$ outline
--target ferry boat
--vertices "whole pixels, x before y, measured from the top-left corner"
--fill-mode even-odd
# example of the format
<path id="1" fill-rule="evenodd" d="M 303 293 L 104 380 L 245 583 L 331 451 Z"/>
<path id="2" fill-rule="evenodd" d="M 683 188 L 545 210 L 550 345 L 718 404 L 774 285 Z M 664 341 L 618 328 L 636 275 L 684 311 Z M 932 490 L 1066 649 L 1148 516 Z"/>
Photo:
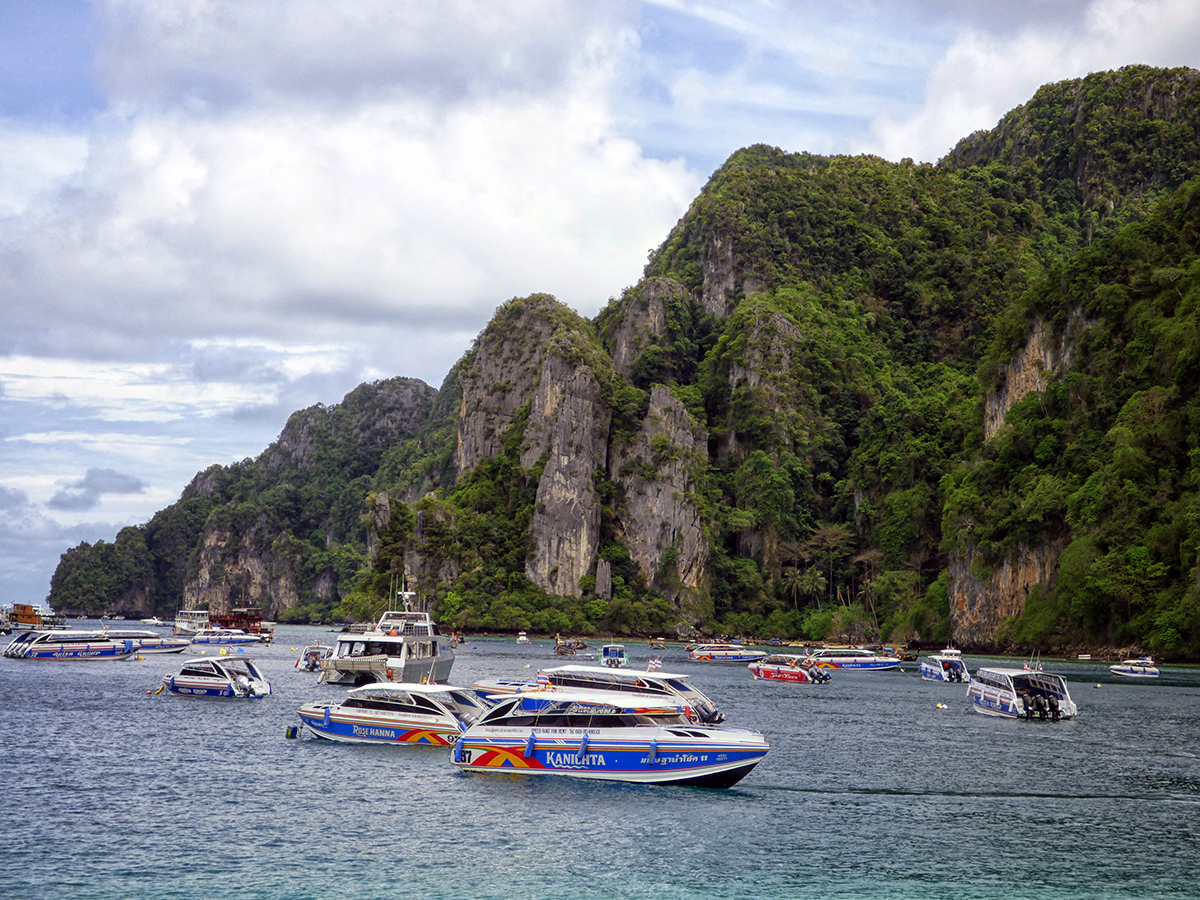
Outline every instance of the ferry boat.
<path id="1" fill-rule="evenodd" d="M 319 682 L 360 686 L 383 681 L 415 683 L 425 682 L 444 683 L 448 681 L 454 658 L 454 651 L 450 640 L 439 634 L 436 626 L 427 612 L 412 611 L 409 607 L 416 597 L 415 592 L 400 592 L 405 609 L 385 611 L 371 631 L 339 635 L 331 655 L 322 661 Z"/>
<path id="2" fill-rule="evenodd" d="M 1044 719 L 1056 720 L 1074 717 L 1077 713 L 1077 706 L 1071 699 L 1063 676 L 1037 670 L 991 667 L 983 667 L 976 670 L 968 689 L 968 696 L 975 711 L 987 715 L 1009 718 Z"/>
<path id="3" fill-rule="evenodd" d="M 808 659 L 820 668 L 830 668 L 874 671 L 874 670 L 897 669 L 902 661 L 899 656 L 889 655 L 882 655 L 870 650 L 854 648 L 820 648 L 809 654 Z"/>
<path id="4" fill-rule="evenodd" d="M 251 658 L 246 656 L 226 657 L 207 657 L 191 659 L 184 664 L 179 674 L 168 674 L 163 676 L 163 687 L 170 693 L 181 696 L 238 699 L 257 699 L 271 695 L 271 685 Z"/>
<path id="5" fill-rule="evenodd" d="M 552 775 L 623 782 L 690 785 L 718 788 L 729 787 L 741 780 L 767 755 L 769 744 L 759 732 L 692 725 L 678 699 L 610 691 L 533 691 L 504 698 L 456 740 L 451 760 L 464 771 L 527 775 Z"/>
<path id="6" fill-rule="evenodd" d="M 208 610 L 179 610 L 174 621 L 174 633 L 178 635 L 194 635 L 210 626 Z"/>
<path id="7" fill-rule="evenodd" d="M 922 660 L 918 670 L 922 679 L 930 681 L 964 683 L 969 683 L 972 679 L 959 649 L 945 648 L 940 653 L 931 655 Z"/>
<path id="8" fill-rule="evenodd" d="M 748 668 L 753 676 L 757 679 L 777 680 L 801 683 L 827 683 L 831 681 L 831 676 L 813 663 L 806 657 L 801 655 L 777 653 L 768 655 L 764 659 L 749 663 Z"/>
<path id="9" fill-rule="evenodd" d="M 265 621 L 262 612 L 258 609 L 246 607 L 242 607 L 209 612 L 209 622 L 211 626 L 242 631 L 255 636 L 260 642 L 269 644 L 274 638 L 274 623 Z"/>
<path id="10" fill-rule="evenodd" d="M 693 716 L 700 722 L 706 724 L 719 724 L 725 720 L 724 714 L 715 702 L 689 682 L 689 676 L 655 669 L 642 672 L 630 669 L 570 664 L 539 670 L 537 681 L 523 681 L 499 679 L 476 682 L 470 688 L 487 702 L 494 702 L 507 695 L 539 689 L 572 689 L 601 690 L 652 695 L 672 699 L 684 706 L 685 714 Z"/>
<path id="11" fill-rule="evenodd" d="M 8 615 L 7 627 L 12 631 L 38 631 L 65 627 L 65 618 L 55 613 L 51 610 L 45 611 L 30 604 L 14 603 Z"/>
<path id="12" fill-rule="evenodd" d="M 629 663 L 629 658 L 623 645 L 619 644 L 606 644 L 601 646 L 597 661 L 603 666 L 614 668 L 626 667 Z"/>
<path id="13" fill-rule="evenodd" d="M 101 631 L 88 631 L 65 629 L 56 629 L 41 631 L 24 631 L 17 635 L 2 652 L 4 657 L 15 659 L 61 659 L 102 660 L 123 659 L 132 656 L 135 651 L 131 641 L 113 639 Z"/>
<path id="14" fill-rule="evenodd" d="M 191 638 L 191 643 L 201 645 L 228 645 L 232 646 L 253 644 L 259 642 L 258 636 L 249 634 L 240 630 L 215 627 L 210 627 L 201 630 Z"/>
<path id="15" fill-rule="evenodd" d="M 1159 677 L 1160 671 L 1156 666 L 1154 658 L 1143 656 L 1136 659 L 1129 659 L 1109 666 L 1110 673 L 1115 676 L 1130 678 L 1152 679 Z"/>
<path id="16" fill-rule="evenodd" d="M 297 710 L 301 720 L 315 736 L 339 742 L 387 744 L 407 743 L 449 746 L 468 727 L 480 718 L 490 707 L 470 691 L 462 688 L 435 684 L 403 684 L 384 682 L 356 688 L 340 701 L 317 701 L 304 704 Z"/>
<path id="17" fill-rule="evenodd" d="M 739 643 L 700 643 L 693 646 L 689 651 L 690 659 L 698 661 L 731 662 L 750 662 L 763 659 L 768 655 L 766 651 L 750 650 Z"/>
<path id="18" fill-rule="evenodd" d="M 106 629 L 103 633 L 112 639 L 132 641 L 134 652 L 138 654 L 152 653 L 157 654 L 180 653 L 190 646 L 192 642 L 188 637 L 165 635 L 159 632 L 147 630 Z"/>

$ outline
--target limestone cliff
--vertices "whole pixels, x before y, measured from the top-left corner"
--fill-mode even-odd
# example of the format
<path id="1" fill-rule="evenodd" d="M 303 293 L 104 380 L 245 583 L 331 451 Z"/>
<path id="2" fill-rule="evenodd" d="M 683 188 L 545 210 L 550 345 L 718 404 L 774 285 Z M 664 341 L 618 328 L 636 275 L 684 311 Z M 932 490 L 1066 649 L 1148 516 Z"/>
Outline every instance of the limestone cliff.
<path id="1" fill-rule="evenodd" d="M 1019 617 L 1024 612 L 1026 599 L 1036 585 L 1048 591 L 1053 588 L 1058 572 L 1058 559 L 1065 545 L 1057 540 L 1032 547 L 1018 546 L 1004 561 L 982 577 L 972 570 L 978 554 L 970 547 L 949 561 L 951 638 L 955 646 L 965 649 L 993 650 L 997 645 L 997 632 L 1005 622 Z"/>
<path id="2" fill-rule="evenodd" d="M 666 595 L 674 600 L 685 590 L 697 590 L 705 574 L 709 551 L 705 528 L 694 498 L 698 474 L 707 465 L 707 433 L 665 386 L 655 385 L 651 389 L 649 406 L 640 430 L 630 443 L 618 442 L 612 449 L 611 468 L 613 480 L 622 488 L 618 518 L 621 538 L 648 583 L 658 583 Z M 670 571 L 664 572 L 664 561 L 670 561 Z"/>
<path id="3" fill-rule="evenodd" d="M 244 530 L 235 530 L 219 518 L 211 521 L 206 527 L 197 551 L 194 576 L 187 580 L 184 587 L 184 609 L 204 608 L 215 609 L 245 605 L 257 605 L 269 619 L 299 601 L 298 581 L 303 559 L 287 538 L 274 538 L 265 519 L 259 519 Z"/>
<path id="4" fill-rule="evenodd" d="M 1025 344 L 1013 357 L 1005 368 L 999 388 L 989 393 L 985 400 L 985 439 L 993 438 L 1003 424 L 1008 411 L 1032 391 L 1044 391 L 1055 377 L 1061 376 L 1070 366 L 1074 347 L 1082 330 L 1092 324 L 1085 319 L 1078 306 L 1072 312 L 1064 329 L 1056 333 L 1045 321 L 1039 319 L 1032 324 Z"/>

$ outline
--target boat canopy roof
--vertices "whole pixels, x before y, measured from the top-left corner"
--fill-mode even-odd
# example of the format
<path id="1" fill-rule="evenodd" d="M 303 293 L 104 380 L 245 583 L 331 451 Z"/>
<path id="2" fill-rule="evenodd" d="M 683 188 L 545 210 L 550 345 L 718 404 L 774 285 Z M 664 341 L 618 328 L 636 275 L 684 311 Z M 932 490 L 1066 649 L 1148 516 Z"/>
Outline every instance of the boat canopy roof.
<path id="1" fill-rule="evenodd" d="M 546 705 L 561 704 L 607 707 L 629 712 L 644 711 L 679 711 L 683 705 L 677 700 L 655 694 L 637 694 L 621 691 L 607 691 L 595 689 L 572 689 L 529 690 L 518 695 L 521 710 L 539 709 Z"/>
<path id="2" fill-rule="evenodd" d="M 354 688 L 349 691 L 350 696 L 372 694 L 376 695 L 385 694 L 411 694 L 434 695 L 456 692 L 467 694 L 471 693 L 469 689 L 445 684 L 433 683 L 401 682 L 375 682 Z"/>
<path id="3" fill-rule="evenodd" d="M 635 669 L 617 669 L 596 665 L 569 664 L 541 669 L 544 673 L 583 674 L 600 676 L 608 680 L 617 680 L 630 682 L 665 679 L 688 680 L 689 675 L 666 672 L 662 670 L 642 671 Z"/>

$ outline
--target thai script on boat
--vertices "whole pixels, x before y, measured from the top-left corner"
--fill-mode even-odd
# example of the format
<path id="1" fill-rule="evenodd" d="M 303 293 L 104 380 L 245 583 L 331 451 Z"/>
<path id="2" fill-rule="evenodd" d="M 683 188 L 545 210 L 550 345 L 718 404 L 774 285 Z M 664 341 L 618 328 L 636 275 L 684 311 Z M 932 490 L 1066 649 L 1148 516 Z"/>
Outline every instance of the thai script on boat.
<path id="1" fill-rule="evenodd" d="M 546 761 L 549 766 L 556 768 L 581 768 L 606 767 L 605 757 L 603 753 L 594 753 L 584 754 L 550 751 L 546 756 Z"/>
<path id="2" fill-rule="evenodd" d="M 702 762 L 707 762 L 708 756 L 688 753 L 673 753 L 664 755 L 662 754 L 656 755 L 653 759 L 648 756 L 641 759 L 641 762 L 648 765 L 664 765 L 664 766 Z"/>
<path id="3" fill-rule="evenodd" d="M 70 651 L 64 650 L 52 653 L 51 656 L 55 658 L 75 658 L 99 656 L 104 652 L 100 650 L 86 650 Z"/>

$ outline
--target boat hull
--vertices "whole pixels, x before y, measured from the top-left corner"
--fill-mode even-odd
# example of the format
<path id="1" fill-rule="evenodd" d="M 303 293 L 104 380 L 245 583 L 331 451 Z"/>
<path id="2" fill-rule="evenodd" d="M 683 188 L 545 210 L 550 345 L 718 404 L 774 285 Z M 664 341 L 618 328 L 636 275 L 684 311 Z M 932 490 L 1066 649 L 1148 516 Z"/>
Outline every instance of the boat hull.
<path id="1" fill-rule="evenodd" d="M 805 683 L 826 682 L 830 680 L 827 674 L 821 672 L 819 678 L 805 668 L 786 665 L 780 665 L 757 663 L 752 663 L 747 667 L 756 679 L 783 681 L 797 683 Z"/>
<path id="2" fill-rule="evenodd" d="M 340 743 L 386 744 L 420 744 L 432 746 L 450 746 L 461 733 L 456 723 L 433 721 L 431 716 L 423 720 L 378 716 L 361 715 L 361 711 L 350 712 L 341 710 L 335 705 L 320 703 L 302 705 L 298 710 L 299 718 L 315 736 Z"/>
<path id="3" fill-rule="evenodd" d="M 900 661 L 881 659 L 880 660 L 858 661 L 814 660 L 814 665 L 824 669 L 855 670 L 871 671 L 880 670 L 895 669 L 899 667 Z"/>
<path id="4" fill-rule="evenodd" d="M 116 641 L 108 639 L 56 641 L 39 639 L 44 633 L 32 632 L 25 632 L 39 638 L 33 641 L 27 641 L 17 638 L 2 651 L 5 657 L 17 659 L 46 660 L 77 660 L 86 661 L 127 659 L 134 654 L 135 649 L 130 641 Z"/>
<path id="5" fill-rule="evenodd" d="M 723 788 L 739 783 L 768 753 L 768 744 L 759 736 L 752 742 L 703 742 L 674 739 L 663 729 L 657 738 L 638 737 L 626 738 L 614 737 L 554 736 L 531 733 L 523 738 L 515 735 L 490 737 L 464 735 L 456 741 L 451 760 L 464 771 L 541 776 L 548 775 L 643 784 L 684 785 Z"/>
<path id="6" fill-rule="evenodd" d="M 179 696 L 221 699 L 260 699 L 271 694 L 270 683 L 262 682 L 265 687 L 263 692 L 239 691 L 232 680 L 169 675 L 164 677 L 163 684 L 169 693 Z"/>

